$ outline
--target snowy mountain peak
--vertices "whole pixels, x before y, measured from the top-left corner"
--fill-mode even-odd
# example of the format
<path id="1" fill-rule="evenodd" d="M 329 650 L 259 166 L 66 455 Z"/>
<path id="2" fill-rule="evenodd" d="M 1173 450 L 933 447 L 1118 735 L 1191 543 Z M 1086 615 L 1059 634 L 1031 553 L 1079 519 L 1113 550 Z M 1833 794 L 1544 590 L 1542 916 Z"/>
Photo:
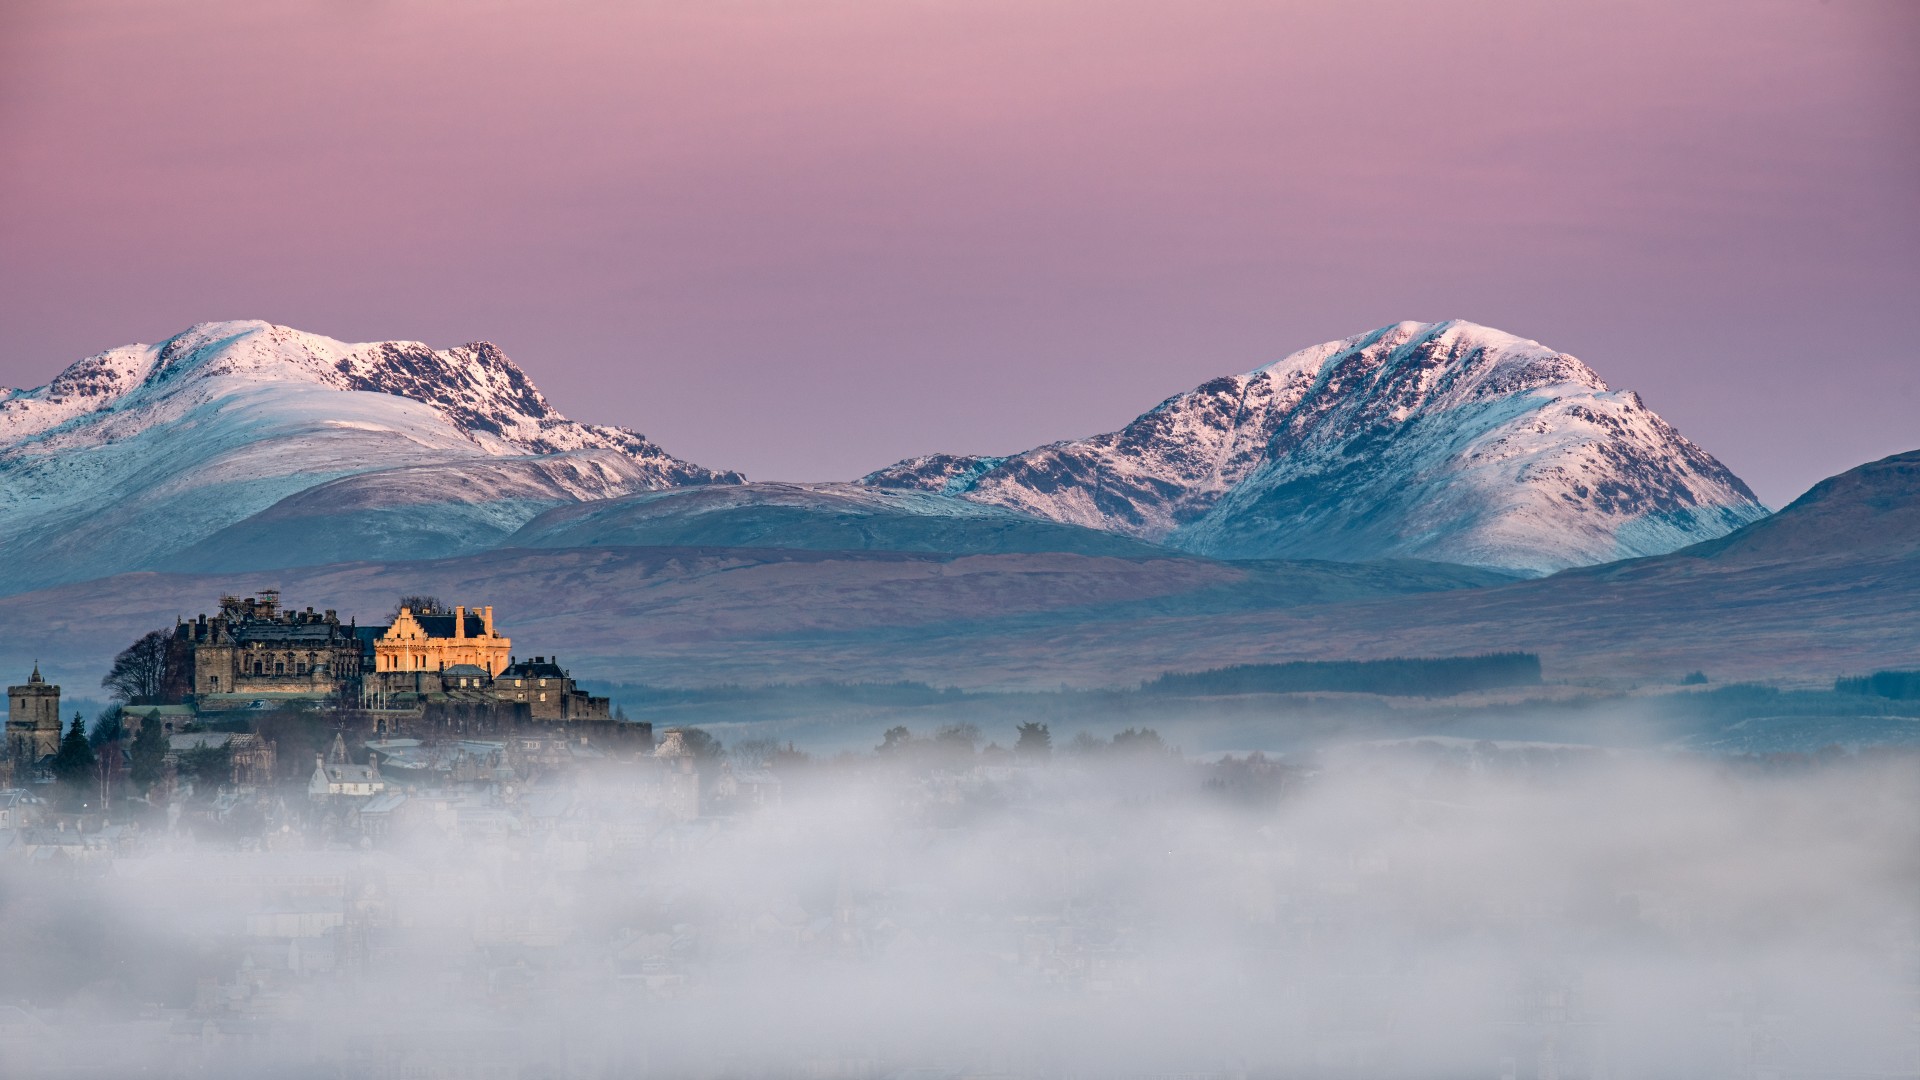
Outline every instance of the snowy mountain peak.
<path id="1" fill-rule="evenodd" d="M 554 409 L 523 371 L 492 343 L 480 341 L 439 352 L 420 342 L 396 341 L 354 344 L 258 320 L 202 322 L 155 345 L 130 345 L 82 359 L 40 389 L 10 392 L 0 400 L 0 448 L 58 430 L 76 419 L 100 413 L 161 409 L 172 397 L 193 401 L 264 384 L 299 384 L 336 391 L 390 395 L 431 407 L 469 442 L 492 454 L 540 454 L 585 449 L 610 449 L 667 467 L 675 482 L 739 481 L 736 474 L 718 474 L 672 460 L 635 431 L 571 422 Z"/>
<path id="2" fill-rule="evenodd" d="M 1248 373 L 1244 378 L 1300 382 L 1346 394 L 1361 390 L 1403 399 L 1409 394 L 1458 403 L 1532 390 L 1563 388 L 1605 393 L 1610 387 L 1590 368 L 1576 358 L 1506 332 L 1461 320 L 1433 323 L 1401 322 L 1361 335 L 1305 349 Z"/>
<path id="3" fill-rule="evenodd" d="M 521 369 L 493 344 L 481 341 L 441 351 L 412 341 L 349 343 L 257 320 L 199 323 L 157 344 L 123 346 L 77 361 L 43 387 L 0 394 L 0 544 L 30 552 L 10 569 L 31 580 L 87 576 L 145 565 L 308 488 L 345 476 L 402 469 L 415 503 L 460 503 L 453 490 L 474 485 L 468 463 L 586 452 L 623 458 L 604 494 L 743 479 L 678 460 L 633 430 L 572 422 L 555 410 Z M 562 469 L 540 468 L 517 489 L 535 493 L 499 504 L 496 526 L 510 530 L 554 500 L 570 498 Z M 73 540 L 84 529 L 101 535 Z"/>
<path id="4" fill-rule="evenodd" d="M 862 478 L 866 484 L 943 492 L 1080 525 L 1106 528 L 1204 553 L 1231 557 L 1424 558 L 1538 572 L 1668 550 L 1722 534 L 1766 513 L 1737 478 L 1655 415 L 1632 392 L 1615 392 L 1583 362 L 1530 340 L 1457 319 L 1438 323 L 1404 322 L 1312 347 L 1241 375 L 1222 377 L 1168 399 L 1119 431 L 1039 448 L 1003 459 L 937 455 L 905 461 Z"/>

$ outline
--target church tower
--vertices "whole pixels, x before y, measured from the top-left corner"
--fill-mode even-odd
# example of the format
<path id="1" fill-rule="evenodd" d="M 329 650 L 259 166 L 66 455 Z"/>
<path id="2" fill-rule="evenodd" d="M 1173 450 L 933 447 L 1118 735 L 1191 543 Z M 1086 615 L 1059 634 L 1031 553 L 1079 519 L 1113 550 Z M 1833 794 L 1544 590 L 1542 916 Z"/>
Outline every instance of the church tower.
<path id="1" fill-rule="evenodd" d="M 30 769 L 45 757 L 57 752 L 61 736 L 60 713 L 60 686 L 46 683 L 36 664 L 27 683 L 8 687 L 8 719 L 5 727 L 8 757 L 17 770 Z"/>

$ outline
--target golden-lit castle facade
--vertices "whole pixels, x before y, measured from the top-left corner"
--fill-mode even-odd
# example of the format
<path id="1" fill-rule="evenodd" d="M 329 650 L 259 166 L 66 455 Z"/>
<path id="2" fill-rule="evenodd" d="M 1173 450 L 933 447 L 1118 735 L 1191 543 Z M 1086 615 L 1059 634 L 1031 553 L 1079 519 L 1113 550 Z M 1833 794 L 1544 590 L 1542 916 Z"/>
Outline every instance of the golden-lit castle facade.
<path id="1" fill-rule="evenodd" d="M 497 675 L 511 663 L 511 641 L 494 628 L 492 605 L 476 608 L 456 607 L 453 612 L 414 612 L 408 607 L 401 607 L 391 626 L 374 643 L 374 672 L 378 677 L 393 673 L 439 673 L 461 665 L 483 668 L 489 677 Z"/>

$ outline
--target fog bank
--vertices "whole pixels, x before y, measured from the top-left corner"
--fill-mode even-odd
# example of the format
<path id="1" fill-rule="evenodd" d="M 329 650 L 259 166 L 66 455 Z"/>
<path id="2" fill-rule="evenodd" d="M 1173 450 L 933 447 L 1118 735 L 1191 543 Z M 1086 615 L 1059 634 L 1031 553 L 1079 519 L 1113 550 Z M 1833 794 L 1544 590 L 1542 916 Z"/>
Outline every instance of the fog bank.
<path id="1" fill-rule="evenodd" d="M 1919 1071 L 1920 759 L 1908 754 L 1734 760 L 1429 742 L 1332 750 L 1312 759 L 1191 762 L 1162 749 L 1055 752 L 1045 761 L 890 753 L 740 767 L 754 791 L 725 813 L 673 821 L 637 797 L 617 771 L 580 773 L 568 786 L 501 796 L 545 800 L 521 830 L 428 815 L 366 844 L 245 851 L 177 828 L 130 858 L 0 860 L 0 1070 L 9 1075 L 574 1076 L 989 1076 L 1579 1077 L 1912 1075 Z"/>

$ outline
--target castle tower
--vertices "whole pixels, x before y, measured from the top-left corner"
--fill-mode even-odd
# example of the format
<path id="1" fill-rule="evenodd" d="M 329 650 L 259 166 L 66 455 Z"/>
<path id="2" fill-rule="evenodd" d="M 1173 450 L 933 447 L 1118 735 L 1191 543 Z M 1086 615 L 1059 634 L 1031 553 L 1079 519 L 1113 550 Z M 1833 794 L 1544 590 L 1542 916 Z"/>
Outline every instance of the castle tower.
<path id="1" fill-rule="evenodd" d="M 45 682 L 36 663 L 27 684 L 8 687 L 8 717 L 6 727 L 6 746 L 9 759 L 19 768 L 30 768 L 45 757 L 57 752 L 61 736 L 60 711 L 60 686 Z"/>
<path id="2" fill-rule="evenodd" d="M 652 754 L 663 766 L 663 806 L 671 815 L 682 821 L 690 821 L 700 817 L 700 779 L 691 750 L 685 744 L 682 729 L 667 730 L 662 741 Z"/>

